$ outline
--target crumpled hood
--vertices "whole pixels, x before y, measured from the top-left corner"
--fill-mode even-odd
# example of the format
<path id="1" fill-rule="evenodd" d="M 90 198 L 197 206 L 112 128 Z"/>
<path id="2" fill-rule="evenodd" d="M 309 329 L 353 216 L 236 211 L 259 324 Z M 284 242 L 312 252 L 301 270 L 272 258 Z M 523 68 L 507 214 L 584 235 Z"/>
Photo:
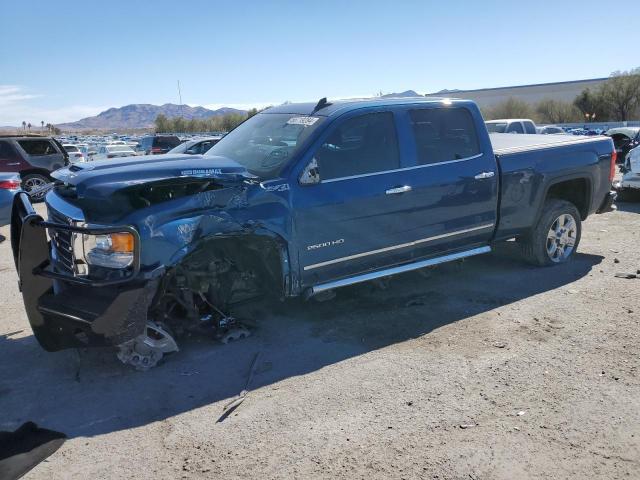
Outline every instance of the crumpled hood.
<path id="1" fill-rule="evenodd" d="M 257 178 L 251 174 L 240 164 L 226 157 L 178 154 L 179 155 L 159 155 L 137 156 L 74 164 L 56 171 L 51 174 L 54 179 L 75 187 L 78 198 L 86 196 L 108 196 L 117 190 L 142 184 L 172 179 L 189 178 L 215 179 L 222 183 L 240 183 L 246 180 Z"/>

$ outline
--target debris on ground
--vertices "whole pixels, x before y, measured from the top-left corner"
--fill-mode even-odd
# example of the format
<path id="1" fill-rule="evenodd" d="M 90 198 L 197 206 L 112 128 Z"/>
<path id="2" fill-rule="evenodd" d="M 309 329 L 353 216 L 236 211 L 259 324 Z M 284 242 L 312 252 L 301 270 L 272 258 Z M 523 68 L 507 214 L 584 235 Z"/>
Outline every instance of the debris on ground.
<path id="1" fill-rule="evenodd" d="M 470 424 L 461 424 L 458 426 L 462 429 L 466 429 L 475 427 L 477 425 L 474 423 Z"/>
<path id="2" fill-rule="evenodd" d="M 618 264 L 619 262 L 620 264 L 620 260 L 618 258 L 614 258 L 614 263 Z"/>
<path id="3" fill-rule="evenodd" d="M 260 352 L 257 352 L 255 355 L 250 368 L 248 378 L 244 389 L 240 392 L 238 396 L 226 404 L 223 408 L 223 413 L 218 419 L 216 423 L 220 423 L 226 419 L 236 408 L 242 404 L 249 392 L 249 388 L 255 372 L 258 358 L 259 358 Z"/>
<path id="4" fill-rule="evenodd" d="M 525 411 L 519 411 L 518 413 L 517 411 L 517 416 L 521 416 L 525 414 L 527 412 Z"/>
<path id="5" fill-rule="evenodd" d="M 496 342 L 492 344 L 494 345 L 493 346 L 497 348 L 505 348 L 507 344 L 504 342 Z"/>
<path id="6" fill-rule="evenodd" d="M 13 331 L 6 334 L 1 334 L 0 337 L 9 338 L 13 336 L 17 335 L 23 332 L 24 332 L 23 328 L 22 330 Z"/>
<path id="7" fill-rule="evenodd" d="M 631 279 L 639 278 L 637 273 L 629 273 L 623 272 L 619 272 L 614 274 L 614 276 L 618 278 Z"/>
<path id="8" fill-rule="evenodd" d="M 405 307 L 417 306 L 421 306 L 425 305 L 425 300 L 423 297 L 419 297 L 410 300 L 405 303 Z"/>

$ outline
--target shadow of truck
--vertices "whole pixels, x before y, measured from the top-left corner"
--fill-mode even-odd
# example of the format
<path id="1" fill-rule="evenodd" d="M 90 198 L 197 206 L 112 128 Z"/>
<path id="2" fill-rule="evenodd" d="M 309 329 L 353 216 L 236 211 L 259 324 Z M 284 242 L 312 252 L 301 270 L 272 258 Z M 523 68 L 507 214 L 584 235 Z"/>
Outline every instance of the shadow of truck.
<path id="1" fill-rule="evenodd" d="M 0 429 L 9 430 L 28 420 L 65 433 L 69 436 L 91 436 L 144 425 L 235 396 L 245 387 L 249 368 L 256 353 L 260 351 L 260 361 L 253 379 L 252 389 L 272 384 L 293 376 L 309 374 L 329 365 L 426 334 L 437 328 L 522 299 L 559 288 L 587 275 L 603 258 L 595 255 L 577 254 L 571 263 L 551 268 L 527 267 L 513 252 L 514 245 L 507 243 L 497 253 L 467 260 L 463 268 L 450 264 L 432 271 L 427 279 L 417 271 L 393 278 L 384 291 L 365 284 L 342 289 L 333 301 L 322 303 L 289 302 L 272 306 L 255 306 L 246 312 L 256 329 L 250 338 L 225 346 L 203 339 L 192 339 L 182 343 L 182 350 L 151 371 L 138 372 L 118 363 L 113 352 L 106 349 L 49 353 L 43 351 L 32 336 L 16 338 L 0 337 Z"/>

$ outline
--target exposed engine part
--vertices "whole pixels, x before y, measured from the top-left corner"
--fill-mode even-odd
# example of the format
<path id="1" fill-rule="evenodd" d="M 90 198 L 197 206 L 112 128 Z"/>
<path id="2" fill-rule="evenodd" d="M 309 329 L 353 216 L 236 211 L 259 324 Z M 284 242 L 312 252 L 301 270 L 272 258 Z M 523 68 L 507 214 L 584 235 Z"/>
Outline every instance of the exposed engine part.
<path id="1" fill-rule="evenodd" d="M 219 339 L 223 344 L 227 344 L 231 342 L 246 338 L 250 336 L 250 331 L 242 325 L 235 325 L 225 329 L 219 333 Z"/>
<path id="2" fill-rule="evenodd" d="M 165 326 L 159 323 L 148 321 L 145 332 L 134 339 L 118 346 L 119 350 L 117 354 L 118 358 L 125 364 L 131 365 L 140 371 L 145 371 L 153 367 L 163 358 L 164 354 L 175 352 L 179 350 L 176 342 Z"/>

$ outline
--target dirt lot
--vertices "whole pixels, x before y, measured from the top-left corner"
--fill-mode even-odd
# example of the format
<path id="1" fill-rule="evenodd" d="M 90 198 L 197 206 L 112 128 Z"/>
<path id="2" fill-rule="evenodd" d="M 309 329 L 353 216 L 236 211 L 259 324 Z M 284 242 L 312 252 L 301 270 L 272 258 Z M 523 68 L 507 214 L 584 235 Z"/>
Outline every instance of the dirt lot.
<path id="1" fill-rule="evenodd" d="M 585 224 L 580 252 L 571 264 L 543 270 L 523 265 L 509 244 L 490 255 L 434 270 L 427 278 L 415 272 L 395 278 L 384 291 L 369 284 L 342 290 L 334 301 L 322 304 L 291 302 L 274 309 L 254 308 L 246 313 L 256 325 L 253 337 L 228 346 L 193 340 L 158 368 L 144 374 L 121 365 L 110 350 L 45 353 L 32 337 L 17 288 L 8 242 L 0 245 L 0 304 L 0 430 L 13 430 L 27 419 L 67 434 L 70 438 L 59 451 L 26 476 L 31 479 L 86 478 L 427 478 L 449 479 L 580 478 L 640 478 L 640 294 L 640 279 L 614 278 L 615 272 L 634 272 L 640 268 L 640 204 L 620 204 L 620 212 L 592 217 Z M 223 406 L 244 388 L 254 356 L 259 352 L 251 389 L 246 401 L 222 422 Z"/>

